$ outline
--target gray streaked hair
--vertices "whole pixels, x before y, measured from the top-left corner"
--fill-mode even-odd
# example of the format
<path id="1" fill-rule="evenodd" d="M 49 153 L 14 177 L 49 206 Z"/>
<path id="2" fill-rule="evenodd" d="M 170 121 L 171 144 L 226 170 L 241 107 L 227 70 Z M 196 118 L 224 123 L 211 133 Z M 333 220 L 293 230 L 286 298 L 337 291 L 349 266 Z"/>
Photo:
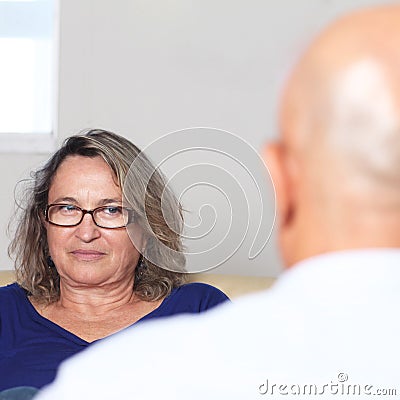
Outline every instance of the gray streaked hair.
<path id="1" fill-rule="evenodd" d="M 18 283 L 39 301 L 55 302 L 60 296 L 59 277 L 56 268 L 49 266 L 49 254 L 46 231 L 43 221 L 45 209 L 47 205 L 49 189 L 57 169 L 68 156 L 101 157 L 108 165 L 115 175 L 117 184 L 123 192 L 125 184 L 129 192 L 124 194 L 124 201 L 135 211 L 136 221 L 143 229 L 147 242 L 146 248 L 135 270 L 134 291 L 142 300 L 151 301 L 162 299 L 170 293 L 172 289 L 181 285 L 186 281 L 185 268 L 185 260 L 181 239 L 183 220 L 181 205 L 166 184 L 166 180 L 162 174 L 140 150 L 128 140 L 114 133 L 96 128 L 84 133 L 72 136 L 66 139 L 61 147 L 47 162 L 43 167 L 32 173 L 31 185 L 25 189 L 26 199 L 23 206 L 19 205 L 19 217 L 16 223 L 15 233 L 8 250 L 10 256 L 15 256 L 15 268 Z M 163 208 L 168 208 L 168 222 L 163 215 Z M 126 177 L 133 183 L 126 185 Z M 135 161 L 135 170 L 129 169 Z M 129 190 L 133 185 L 136 191 Z M 161 264 L 153 261 L 162 260 Z"/>

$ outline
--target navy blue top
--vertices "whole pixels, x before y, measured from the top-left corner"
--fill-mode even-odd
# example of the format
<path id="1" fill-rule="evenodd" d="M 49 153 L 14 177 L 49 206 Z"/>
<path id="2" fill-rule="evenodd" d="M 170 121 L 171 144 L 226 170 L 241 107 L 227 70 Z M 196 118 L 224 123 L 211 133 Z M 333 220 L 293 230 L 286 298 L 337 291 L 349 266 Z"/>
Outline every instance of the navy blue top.
<path id="1" fill-rule="evenodd" d="M 31 386 L 40 388 L 54 380 L 57 368 L 62 361 L 87 347 L 91 344 L 40 315 L 29 301 L 25 290 L 16 283 L 0 288 L 0 391 L 17 386 Z M 133 325 L 146 320 L 185 313 L 199 313 L 211 308 L 227 300 L 227 296 L 219 290 L 212 286 L 200 283 L 190 283 L 174 289 L 169 296 L 165 298 L 159 307 L 139 320 Z"/>

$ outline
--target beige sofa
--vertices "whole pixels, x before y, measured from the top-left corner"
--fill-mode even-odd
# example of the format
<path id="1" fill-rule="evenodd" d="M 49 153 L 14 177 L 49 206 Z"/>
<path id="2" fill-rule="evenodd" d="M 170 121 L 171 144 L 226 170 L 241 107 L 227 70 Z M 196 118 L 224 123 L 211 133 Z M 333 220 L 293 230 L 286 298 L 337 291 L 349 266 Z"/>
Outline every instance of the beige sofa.
<path id="1" fill-rule="evenodd" d="M 203 274 L 194 274 L 189 276 L 190 281 L 194 281 L 208 283 L 220 289 L 230 297 L 233 299 L 243 295 L 266 289 L 270 287 L 274 281 L 274 278 L 262 277 L 254 277 L 246 276 L 205 273 Z M 0 287 L 14 281 L 14 276 L 13 271 L 0 270 Z"/>

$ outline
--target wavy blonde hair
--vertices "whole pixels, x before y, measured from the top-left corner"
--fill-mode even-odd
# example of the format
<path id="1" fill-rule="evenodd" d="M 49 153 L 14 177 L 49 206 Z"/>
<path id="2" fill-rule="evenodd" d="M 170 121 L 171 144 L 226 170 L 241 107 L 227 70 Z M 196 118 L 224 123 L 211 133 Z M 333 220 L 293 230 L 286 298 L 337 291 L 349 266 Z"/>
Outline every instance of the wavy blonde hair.
<path id="1" fill-rule="evenodd" d="M 30 184 L 25 190 L 25 205 L 18 204 L 18 219 L 10 222 L 16 224 L 15 233 L 8 250 L 10 256 L 14 256 L 17 282 L 39 301 L 55 302 L 60 296 L 59 275 L 49 256 L 46 230 L 43 222 L 44 211 L 48 202 L 48 192 L 54 176 L 61 163 L 69 156 L 77 155 L 87 157 L 102 157 L 114 173 L 118 184 L 122 192 L 125 184 L 124 198 L 135 213 L 136 221 L 143 229 L 147 239 L 146 248 L 135 270 L 134 291 L 142 300 L 151 301 L 162 299 L 170 293 L 172 289 L 181 285 L 186 281 L 185 268 L 185 257 L 182 251 L 181 233 L 183 224 L 182 208 L 178 201 L 166 184 L 164 176 L 137 147 L 128 140 L 114 133 L 104 130 L 96 129 L 67 138 L 60 149 L 53 155 L 43 167 L 32 173 Z M 163 209 L 168 209 L 168 221 L 164 220 Z M 135 162 L 134 170 L 129 168 Z"/>

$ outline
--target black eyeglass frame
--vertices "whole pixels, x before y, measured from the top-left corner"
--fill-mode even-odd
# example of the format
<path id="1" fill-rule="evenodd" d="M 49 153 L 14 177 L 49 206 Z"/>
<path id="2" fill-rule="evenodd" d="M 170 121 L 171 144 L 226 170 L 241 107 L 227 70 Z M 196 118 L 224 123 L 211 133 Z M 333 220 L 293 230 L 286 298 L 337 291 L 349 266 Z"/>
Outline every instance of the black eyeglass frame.
<path id="1" fill-rule="evenodd" d="M 46 222 L 56 226 L 65 227 L 73 227 L 77 226 L 82 222 L 85 215 L 90 214 L 95 225 L 101 228 L 106 229 L 119 229 L 124 228 L 128 225 L 134 222 L 134 210 L 130 208 L 118 206 L 101 206 L 91 210 L 87 210 L 75 205 L 71 204 L 63 203 L 53 203 L 47 205 L 44 211 L 45 218 Z M 103 226 L 97 223 L 95 219 L 94 214 L 97 210 L 109 208 L 109 207 L 113 207 L 120 208 L 124 210 L 128 211 L 128 220 L 127 224 L 121 226 L 113 227 L 109 227 Z M 76 223 L 72 225 L 57 224 L 49 220 L 49 214 L 48 212 L 51 206 L 67 206 L 69 205 L 73 205 L 74 207 L 82 212 L 81 219 Z"/>

